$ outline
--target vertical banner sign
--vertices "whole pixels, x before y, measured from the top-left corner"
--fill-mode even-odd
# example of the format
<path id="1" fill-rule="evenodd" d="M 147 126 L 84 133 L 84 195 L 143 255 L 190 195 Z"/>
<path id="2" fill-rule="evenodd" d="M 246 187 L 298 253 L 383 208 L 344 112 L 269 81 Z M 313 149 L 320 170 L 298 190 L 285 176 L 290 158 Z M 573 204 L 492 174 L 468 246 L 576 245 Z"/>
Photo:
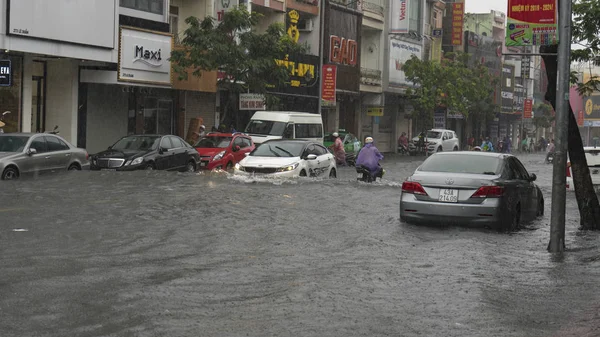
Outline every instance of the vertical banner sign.
<path id="1" fill-rule="evenodd" d="M 12 82 L 12 72 L 11 61 L 9 60 L 0 60 L 0 86 L 11 86 Z"/>
<path id="2" fill-rule="evenodd" d="M 531 63 L 530 65 L 531 60 L 529 56 L 523 56 L 521 60 L 521 77 L 524 79 L 529 79 L 530 77 L 530 73 Z"/>
<path id="3" fill-rule="evenodd" d="M 215 0 L 215 10 L 216 14 L 217 22 L 221 22 L 225 13 L 238 6 L 238 4 L 239 0 Z"/>
<path id="4" fill-rule="evenodd" d="M 409 33 L 409 0 L 391 0 L 390 33 Z"/>
<path id="5" fill-rule="evenodd" d="M 323 78 L 321 91 L 322 103 L 323 106 L 336 106 L 336 90 L 337 70 L 337 66 L 333 65 L 324 65 L 322 70 Z"/>
<path id="6" fill-rule="evenodd" d="M 434 128 L 445 129 L 446 127 L 446 112 L 445 108 L 443 108 L 439 107 L 435 109 L 434 114 Z"/>
<path id="7" fill-rule="evenodd" d="M 508 64 L 502 64 L 501 87 L 501 99 L 500 103 L 501 107 L 501 113 L 513 114 L 514 110 L 514 65 Z"/>
<path id="8" fill-rule="evenodd" d="M 578 110 L 577 121 L 578 126 L 584 126 L 584 114 L 583 110 L 580 110 L 579 112 Z"/>
<path id="9" fill-rule="evenodd" d="M 463 39 L 463 31 L 464 9 L 464 3 L 460 2 L 452 4 L 452 46 L 458 46 L 462 45 Z"/>
<path id="10" fill-rule="evenodd" d="M 537 46 L 558 44 L 557 19 L 557 0 L 508 0 L 508 10 L 507 25 L 505 41 L 506 46 Z"/>
<path id="11" fill-rule="evenodd" d="M 533 102 L 532 99 L 528 98 L 524 100 L 523 113 L 523 118 L 526 119 L 531 119 L 532 117 L 532 106 Z"/>

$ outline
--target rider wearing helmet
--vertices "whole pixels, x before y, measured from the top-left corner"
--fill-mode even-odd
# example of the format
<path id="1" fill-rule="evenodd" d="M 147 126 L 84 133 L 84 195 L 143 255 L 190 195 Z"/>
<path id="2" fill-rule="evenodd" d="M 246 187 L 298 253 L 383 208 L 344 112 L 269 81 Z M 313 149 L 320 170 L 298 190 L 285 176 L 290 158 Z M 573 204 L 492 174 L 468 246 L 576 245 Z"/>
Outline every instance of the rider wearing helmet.
<path id="1" fill-rule="evenodd" d="M 336 160 L 337 165 L 346 166 L 346 155 L 345 151 L 344 146 L 338 132 L 334 132 L 332 135 L 335 139 L 334 143 L 330 147 L 332 150 Z"/>
<path id="2" fill-rule="evenodd" d="M 372 137 L 365 137 L 365 145 L 360 151 L 357 158 L 356 163 L 356 167 L 362 166 L 366 167 L 370 172 L 372 176 L 377 176 L 383 168 L 379 165 L 379 161 L 383 159 L 384 157 L 375 146 L 373 142 L 374 141 Z"/>

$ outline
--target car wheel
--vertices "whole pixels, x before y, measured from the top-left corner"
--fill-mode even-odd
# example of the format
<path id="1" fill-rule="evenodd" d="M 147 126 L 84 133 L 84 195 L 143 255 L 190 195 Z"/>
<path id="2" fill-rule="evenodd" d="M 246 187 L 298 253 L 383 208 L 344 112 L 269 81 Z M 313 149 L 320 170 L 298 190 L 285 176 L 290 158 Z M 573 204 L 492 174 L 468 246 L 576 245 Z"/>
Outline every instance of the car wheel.
<path id="1" fill-rule="evenodd" d="M 307 175 L 306 171 L 305 170 L 301 170 L 299 174 L 300 177 L 306 177 Z"/>
<path id="2" fill-rule="evenodd" d="M 7 167 L 3 172 L 1 178 L 3 180 L 15 180 L 19 178 L 19 174 L 18 170 L 14 167 Z"/>
<path id="3" fill-rule="evenodd" d="M 186 168 L 186 172 L 188 172 L 192 173 L 196 171 L 196 165 L 194 161 L 191 160 L 187 162 Z"/>
<path id="4" fill-rule="evenodd" d="M 453 151 L 458 151 L 459 150 L 457 146 L 456 145 L 453 149 Z"/>
<path id="5" fill-rule="evenodd" d="M 333 167 L 330 171 L 329 178 L 330 178 L 332 179 L 337 178 L 336 170 Z"/>
<path id="6" fill-rule="evenodd" d="M 537 216 L 539 217 L 544 215 L 544 198 L 542 197 L 541 196 L 538 200 Z"/>
<path id="7" fill-rule="evenodd" d="M 81 170 L 81 168 L 78 164 L 74 163 L 72 164 L 68 167 L 69 172 L 70 171 L 75 170 Z"/>
<path id="8" fill-rule="evenodd" d="M 155 164 L 151 162 L 147 164 L 146 169 L 147 170 L 155 170 L 156 168 Z"/>
<path id="9" fill-rule="evenodd" d="M 436 152 L 442 152 L 442 147 L 441 146 L 437 148 Z"/>
<path id="10" fill-rule="evenodd" d="M 228 162 L 226 166 L 226 170 L 227 172 L 231 172 L 233 169 L 233 164 L 232 162 Z"/>

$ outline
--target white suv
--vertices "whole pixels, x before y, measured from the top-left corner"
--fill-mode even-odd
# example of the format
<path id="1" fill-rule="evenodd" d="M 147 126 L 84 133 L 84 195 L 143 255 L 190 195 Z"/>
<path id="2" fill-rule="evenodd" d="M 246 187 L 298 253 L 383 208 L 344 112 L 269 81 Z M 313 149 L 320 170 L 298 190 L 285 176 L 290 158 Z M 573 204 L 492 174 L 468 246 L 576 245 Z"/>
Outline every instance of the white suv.
<path id="1" fill-rule="evenodd" d="M 460 148 L 459 140 L 456 135 L 454 131 L 450 130 L 442 129 L 433 129 L 426 132 L 425 137 L 427 144 L 427 153 L 431 154 L 435 152 L 448 151 L 458 151 Z M 414 155 L 417 151 L 417 145 L 419 141 L 419 136 L 413 138 L 409 145 L 409 152 Z"/>

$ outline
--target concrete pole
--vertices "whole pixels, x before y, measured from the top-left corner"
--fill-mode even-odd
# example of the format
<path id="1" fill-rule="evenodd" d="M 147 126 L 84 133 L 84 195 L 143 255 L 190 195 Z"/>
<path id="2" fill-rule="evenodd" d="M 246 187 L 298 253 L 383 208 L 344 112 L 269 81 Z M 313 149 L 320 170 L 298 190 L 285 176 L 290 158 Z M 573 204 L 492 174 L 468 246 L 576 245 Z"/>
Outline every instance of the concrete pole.
<path id="1" fill-rule="evenodd" d="M 570 53 L 571 51 L 571 23 L 572 7 L 571 0 L 561 0 L 559 6 L 559 19 L 558 23 L 559 35 L 558 58 L 558 69 L 556 103 L 556 120 L 555 153 L 553 165 L 553 175 L 551 219 L 550 242 L 548 246 L 549 252 L 556 253 L 564 252 L 565 228 L 566 192 L 566 177 L 565 172 L 566 168 L 568 144 L 569 102 Z"/>
<path id="2" fill-rule="evenodd" d="M 318 112 L 323 118 L 322 113 L 322 96 L 323 80 L 324 50 L 324 43 L 325 23 L 325 19 L 324 15 L 325 11 L 325 6 L 330 4 L 325 0 L 320 0 L 319 17 L 319 25 L 320 30 L 319 35 L 320 33 L 319 40 L 319 71 L 318 69 L 319 77 L 319 89 Z M 338 129 L 336 125 L 336 130 Z"/>

